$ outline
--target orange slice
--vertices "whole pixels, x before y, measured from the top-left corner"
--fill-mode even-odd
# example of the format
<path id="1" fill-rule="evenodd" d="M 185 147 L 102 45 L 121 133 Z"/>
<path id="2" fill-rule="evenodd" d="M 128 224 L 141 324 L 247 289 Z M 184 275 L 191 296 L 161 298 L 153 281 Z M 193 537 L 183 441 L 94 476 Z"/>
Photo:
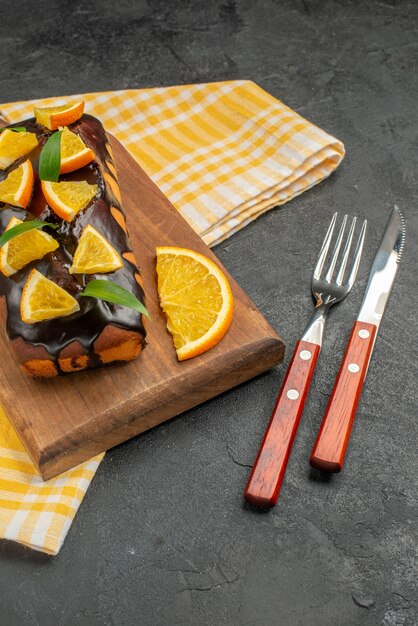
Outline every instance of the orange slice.
<path id="1" fill-rule="evenodd" d="M 69 273 L 83 274 L 88 274 L 112 272 L 123 267 L 123 262 L 120 256 L 115 249 L 103 235 L 98 232 L 95 228 L 88 224 L 84 229 L 79 240 L 74 256 L 72 265 L 69 269 Z"/>
<path id="2" fill-rule="evenodd" d="M 5 170 L 18 159 L 29 154 L 38 144 L 37 136 L 33 133 L 27 132 L 16 132 L 9 129 L 5 129 L 0 134 L 0 170 Z"/>
<path id="3" fill-rule="evenodd" d="M 84 181 L 69 181 L 59 182 L 41 181 L 42 190 L 45 198 L 48 204 L 58 216 L 65 220 L 70 222 L 81 210 L 85 208 L 98 193 L 100 188 L 96 185 L 91 185 Z"/>
<path id="4" fill-rule="evenodd" d="M 53 318 L 68 316 L 80 309 L 79 305 L 76 299 L 67 292 L 52 281 L 48 279 L 35 269 L 33 269 L 30 274 L 24 286 L 20 305 L 20 309 L 22 320 L 26 323 L 30 324 Z"/>
<path id="5" fill-rule="evenodd" d="M 51 130 L 55 130 L 62 126 L 67 126 L 78 120 L 82 115 L 84 111 L 84 101 L 76 101 L 59 106 L 43 107 L 34 107 L 34 114 L 37 122 Z"/>
<path id="6" fill-rule="evenodd" d="M 62 132 L 61 139 L 61 158 L 60 173 L 66 173 L 74 171 L 83 167 L 94 160 L 95 156 L 93 151 L 89 148 L 86 145 L 80 137 L 65 127 Z"/>
<path id="7" fill-rule="evenodd" d="M 0 271 L 6 276 L 11 276 L 29 263 L 34 260 L 40 259 L 47 253 L 55 250 L 59 247 L 59 243 L 50 235 L 38 229 L 20 234 L 8 241 L 0 250 Z M 24 222 L 14 217 L 12 217 L 7 226 L 6 230 Z"/>
<path id="8" fill-rule="evenodd" d="M 213 261 L 203 255 L 192 250 L 176 247 L 157 247 L 157 260 L 158 290 L 161 306 L 167 317 L 167 327 L 172 336 L 178 359 L 182 361 L 206 352 L 220 341 L 227 331 L 231 323 L 233 314 L 233 297 L 227 278 Z"/>
<path id="9" fill-rule="evenodd" d="M 0 183 L 0 202 L 2 202 L 25 209 L 29 203 L 32 194 L 34 183 L 34 177 L 33 168 L 30 160 L 27 160 L 17 168 L 11 171 L 7 177 L 2 181 Z"/>

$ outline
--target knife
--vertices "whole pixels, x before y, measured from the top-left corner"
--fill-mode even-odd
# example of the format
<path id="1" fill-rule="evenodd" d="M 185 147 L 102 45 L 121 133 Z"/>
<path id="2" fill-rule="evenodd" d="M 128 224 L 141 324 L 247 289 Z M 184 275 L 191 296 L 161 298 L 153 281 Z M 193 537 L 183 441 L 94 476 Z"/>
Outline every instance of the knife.
<path id="1" fill-rule="evenodd" d="M 404 248 L 405 236 L 405 222 L 399 208 L 395 206 L 387 224 L 381 244 L 374 259 L 364 297 L 358 317 L 353 327 L 349 342 L 310 458 L 310 466 L 326 472 L 341 472 L 359 400 L 379 328 L 394 282 Z"/>

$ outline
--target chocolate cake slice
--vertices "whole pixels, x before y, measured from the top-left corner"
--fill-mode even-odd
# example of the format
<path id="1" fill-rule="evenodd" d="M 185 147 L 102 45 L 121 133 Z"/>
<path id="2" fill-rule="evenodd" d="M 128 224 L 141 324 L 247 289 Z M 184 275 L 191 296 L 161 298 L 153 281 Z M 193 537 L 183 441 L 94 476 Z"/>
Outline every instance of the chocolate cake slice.
<path id="1" fill-rule="evenodd" d="M 81 294 L 89 281 L 103 278 L 115 282 L 135 296 L 141 303 L 145 302 L 140 274 L 130 245 L 111 148 L 107 135 L 99 120 L 85 113 L 76 121 L 68 129 L 77 134 L 94 153 L 94 160 L 82 168 L 59 177 L 59 181 L 84 181 L 98 186 L 100 192 L 70 221 L 62 220 L 46 202 L 39 177 L 39 159 L 42 148 L 52 132 L 32 118 L 7 127 L 23 127 L 29 132 L 36 134 L 39 144 L 32 152 L 13 163 L 8 169 L 0 172 L 0 181 L 29 157 L 33 166 L 35 179 L 33 195 L 25 210 L 0 201 L 0 233 L 4 233 L 12 217 L 25 221 L 38 218 L 55 225 L 57 230 L 47 229 L 60 245 L 55 251 L 47 253 L 43 258 L 33 261 L 9 277 L 0 273 L 0 313 L 5 321 L 7 332 L 20 366 L 27 374 L 37 377 L 49 377 L 136 358 L 145 346 L 145 332 L 143 316 L 133 309 L 92 297 L 82 297 Z M 27 324 L 22 320 L 20 309 L 23 288 L 33 268 L 73 296 L 79 304 L 79 311 L 66 316 Z M 107 239 L 123 260 L 123 267 L 113 272 L 104 274 L 73 274 L 69 272 L 82 230 L 89 224 Z"/>

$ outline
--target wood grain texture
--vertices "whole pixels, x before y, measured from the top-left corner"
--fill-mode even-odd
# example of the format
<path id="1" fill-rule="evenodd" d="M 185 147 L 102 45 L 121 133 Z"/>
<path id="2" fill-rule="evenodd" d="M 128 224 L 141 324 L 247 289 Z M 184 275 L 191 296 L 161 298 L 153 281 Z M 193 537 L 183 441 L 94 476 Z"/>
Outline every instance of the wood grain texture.
<path id="1" fill-rule="evenodd" d="M 350 339 L 325 413 L 310 459 L 311 466 L 326 472 L 341 472 L 356 412 L 374 343 L 377 327 L 372 324 L 357 321 L 354 325 Z"/>
<path id="2" fill-rule="evenodd" d="M 2 323 L 0 338 L 2 361 L 0 371 L 0 401 L 29 453 L 44 479 L 52 477 L 87 459 L 265 371 L 283 360 L 285 344 L 208 248 L 119 143 L 112 137 L 112 142 L 124 207 L 126 211 L 130 238 L 143 278 L 151 320 L 147 325 L 147 346 L 139 358 L 128 364 L 111 366 L 52 379 L 34 380 L 20 372 Z M 217 346 L 203 355 L 182 363 L 177 361 L 171 338 L 166 329 L 164 316 L 159 306 L 156 287 L 155 250 L 156 245 L 177 245 L 194 249 L 214 259 L 229 278 L 235 301 L 234 319 L 226 336 Z"/>
<path id="3" fill-rule="evenodd" d="M 319 345 L 304 341 L 299 341 L 296 347 L 272 414 L 244 493 L 245 499 L 250 503 L 261 508 L 270 508 L 276 504 L 293 444 L 300 421 L 303 409 L 320 350 Z"/>

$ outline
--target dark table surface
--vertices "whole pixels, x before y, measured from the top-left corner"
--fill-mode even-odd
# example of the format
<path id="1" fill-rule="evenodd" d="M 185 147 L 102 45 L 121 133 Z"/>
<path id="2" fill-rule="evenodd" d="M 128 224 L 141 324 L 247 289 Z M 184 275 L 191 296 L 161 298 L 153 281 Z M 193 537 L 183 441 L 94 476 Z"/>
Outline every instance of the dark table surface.
<path id="1" fill-rule="evenodd" d="M 417 624 L 417 568 L 417 299 L 418 3 L 411 1 L 230 0 L 188 1 L 175 0 L 37 1 L 2 1 L 0 11 L 0 100 L 6 101 L 81 92 L 248 78 L 345 142 L 348 156 L 329 180 L 282 207 L 269 212 L 215 249 L 218 256 L 289 345 L 284 365 L 107 453 L 58 557 L 52 558 L 11 543 L 0 542 L 0 622 L 2 626 L 121 625 L 301 625 L 344 626 L 381 624 L 388 626 Z M 335 209 L 368 218 L 370 227 L 358 280 L 348 300 L 332 312 L 321 357 L 277 507 L 269 513 L 258 513 L 243 505 L 243 489 L 294 344 L 304 326 L 311 306 L 309 283 L 315 256 L 325 227 Z M 308 459 L 350 328 L 361 300 L 369 269 L 388 215 L 395 202 L 404 210 L 408 229 L 405 255 L 376 346 L 343 473 L 324 480 L 309 470 Z"/>

